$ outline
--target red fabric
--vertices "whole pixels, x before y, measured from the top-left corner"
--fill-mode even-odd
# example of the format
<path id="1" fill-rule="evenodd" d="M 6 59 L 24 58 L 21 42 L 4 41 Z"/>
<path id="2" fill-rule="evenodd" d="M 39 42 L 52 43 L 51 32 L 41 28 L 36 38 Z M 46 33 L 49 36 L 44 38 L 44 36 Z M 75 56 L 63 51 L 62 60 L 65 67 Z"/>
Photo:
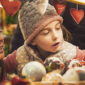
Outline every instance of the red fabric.
<path id="1" fill-rule="evenodd" d="M 80 50 L 78 47 L 76 53 L 77 51 L 77 53 L 76 57 L 73 59 L 77 59 L 81 61 L 85 61 L 85 50 Z"/>
<path id="2" fill-rule="evenodd" d="M 15 71 L 17 67 L 16 55 L 16 51 L 12 52 L 14 53 L 8 55 L 4 60 L 5 68 L 6 72 L 10 73 Z"/>

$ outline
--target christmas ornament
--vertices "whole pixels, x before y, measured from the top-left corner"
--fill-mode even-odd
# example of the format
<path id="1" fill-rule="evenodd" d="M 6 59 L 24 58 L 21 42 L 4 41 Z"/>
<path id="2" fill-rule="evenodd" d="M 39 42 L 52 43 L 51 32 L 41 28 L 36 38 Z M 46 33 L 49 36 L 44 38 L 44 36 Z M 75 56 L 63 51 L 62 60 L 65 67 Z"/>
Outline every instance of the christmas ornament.
<path id="1" fill-rule="evenodd" d="M 70 11 L 70 13 L 72 17 L 78 25 L 83 18 L 84 16 L 84 10 L 80 9 L 82 10 L 74 9 L 76 8 L 71 8 Z"/>
<path id="2" fill-rule="evenodd" d="M 0 0 L 1 3 L 7 14 L 13 16 L 15 14 L 16 14 L 19 9 L 21 5 L 21 1 L 18 0 L 16 1 L 3 0 Z"/>
<path id="3" fill-rule="evenodd" d="M 40 63 L 36 61 L 32 61 L 28 63 L 23 67 L 22 72 L 22 76 L 26 76 L 25 77 L 32 80 L 33 81 L 39 81 L 43 78 L 42 77 L 46 75 L 46 70 L 43 64 Z"/>
<path id="4" fill-rule="evenodd" d="M 65 4 L 55 3 L 54 6 L 58 14 L 61 15 L 64 11 L 66 7 L 66 5 Z"/>
<path id="5" fill-rule="evenodd" d="M 76 4 L 76 8 L 70 8 L 70 14 L 76 23 L 79 24 L 84 17 L 84 10 L 82 9 L 79 10 L 78 8 L 78 4 L 85 4 L 85 1 L 83 0 L 50 0 L 51 4 L 54 5 L 55 8 L 58 14 L 63 15 L 61 14 L 65 11 L 66 7 L 66 2 L 75 3 Z"/>
<path id="6" fill-rule="evenodd" d="M 46 58 L 46 60 L 44 62 L 45 67 L 47 72 L 52 72 L 50 71 L 56 70 L 59 72 L 57 73 L 62 73 L 64 69 L 65 65 L 64 64 L 59 58 L 55 57 L 50 57 Z"/>

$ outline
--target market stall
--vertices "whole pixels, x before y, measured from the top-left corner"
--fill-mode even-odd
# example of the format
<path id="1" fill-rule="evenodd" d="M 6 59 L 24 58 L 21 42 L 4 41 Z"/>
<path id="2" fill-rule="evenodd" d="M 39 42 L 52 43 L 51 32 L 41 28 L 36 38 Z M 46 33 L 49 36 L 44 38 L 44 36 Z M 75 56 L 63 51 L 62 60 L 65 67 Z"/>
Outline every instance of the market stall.
<path id="1" fill-rule="evenodd" d="M 1 33 L 3 33 L 4 37 L 5 38 L 1 38 L 0 43 L 2 45 L 2 42 L 4 45 L 4 49 L 3 54 L 6 54 L 2 57 L 0 56 L 1 59 L 0 64 L 0 85 L 85 85 L 85 58 L 84 53 L 85 53 L 84 49 L 82 52 L 78 47 L 76 47 L 73 45 L 66 42 L 63 42 L 63 38 L 61 39 L 62 43 L 59 42 L 55 43 L 53 41 L 52 46 L 48 46 L 50 42 L 47 44 L 42 45 L 40 44 L 43 39 L 42 35 L 43 36 L 47 36 L 52 31 L 46 30 L 49 28 L 51 30 L 50 26 L 52 27 L 52 23 L 51 25 L 47 25 L 49 24 L 54 20 L 59 22 L 57 24 L 53 23 L 54 25 L 53 30 L 59 23 L 59 27 L 62 24 L 63 20 L 61 17 L 66 7 L 66 3 L 62 4 L 62 2 L 67 1 L 65 2 L 72 3 L 77 3 L 77 8 L 78 6 L 78 4 L 83 5 L 85 5 L 85 1 L 81 0 L 66 0 L 59 2 L 60 0 L 50 0 L 50 4 L 55 6 L 54 7 L 56 8 L 55 13 L 57 10 L 59 17 L 56 18 L 52 15 L 50 16 L 54 18 L 52 18 L 46 17 L 46 15 L 43 15 L 46 10 L 45 6 L 46 8 L 48 3 L 46 0 L 39 0 L 43 2 L 37 2 L 38 0 L 32 2 L 31 0 L 27 3 L 28 0 L 24 0 L 26 1 L 25 7 L 21 7 L 25 2 L 22 0 L 0 0 L 0 29 L 2 29 Z M 24 45 L 19 48 L 19 49 L 13 52 L 13 54 L 10 54 L 10 50 L 11 40 L 16 29 L 19 24 L 22 25 L 21 26 L 21 30 L 25 40 Z M 81 22 L 83 19 L 83 17 L 81 17 L 79 12 L 78 9 L 75 10 L 68 9 L 70 10 L 70 15 L 72 18 L 74 23 L 77 25 L 81 24 Z M 48 47 L 44 50 L 38 47 L 37 50 L 35 49 L 37 44 L 41 45 L 42 48 Z M 42 19 L 41 21 L 44 21 L 44 25 L 40 22 L 38 24 L 34 24 L 40 19 Z M 35 38 L 37 32 L 39 32 L 39 34 L 42 34 L 37 38 Z M 43 30 L 42 30 L 45 26 L 45 25 L 48 26 L 44 29 L 45 31 L 44 33 Z M 47 18 L 48 23 L 45 22 L 44 19 Z M 55 49 L 56 47 L 57 49 L 59 45 L 60 46 L 57 50 L 57 53 Z M 55 9 L 51 10 L 49 6 L 48 11 L 50 10 L 52 11 Z M 60 30 L 58 28 L 57 30 L 58 34 Z M 40 56 L 46 57 L 40 59 Z M 18 12 L 20 9 L 19 16 L 19 18 L 18 16 Z M 50 36 L 49 39 L 45 37 L 48 41 L 50 40 Z M 27 7 L 29 9 L 30 13 L 28 12 Z M 23 19 L 23 14 L 26 17 L 24 18 Z M 28 22 L 27 25 L 25 21 L 26 21 L 27 20 Z M 1 45 L 1 50 L 3 49 L 3 45 L 2 47 Z M 38 53 L 39 51 L 42 55 L 38 55 L 40 54 Z M 19 19 L 19 20 L 20 23 L 18 24 L 18 20 Z M 42 28 L 41 31 L 39 28 L 41 27 Z M 55 41 L 55 36 L 52 35 L 54 38 Z M 37 41 L 38 38 L 41 41 Z M 45 10 L 41 9 L 44 7 Z M 42 15 L 45 16 L 43 19 Z M 50 47 L 52 48 L 51 51 L 50 49 L 49 51 Z M 41 5 L 43 7 L 40 9 Z M 49 22 L 49 20 L 53 20 L 52 21 Z M 44 40 L 42 44 L 45 42 L 45 40 Z M 26 28 L 25 24 L 26 25 L 28 26 Z M 49 13 L 51 13 L 47 15 L 49 15 L 53 12 Z M 34 39 L 34 41 L 32 40 L 30 39 Z M 0 51 L 1 54 L 2 52 L 3 51 Z M 60 47 L 61 47 L 63 48 L 60 49 Z M 32 7 L 33 5 L 33 8 L 30 8 Z M 62 29 L 64 29 L 63 26 Z M 30 33 L 33 32 L 33 34 Z M 31 37 L 28 36 L 31 35 Z M 32 43 L 32 44 L 29 43 L 33 42 Z M 41 14 L 36 14 L 39 13 Z M 32 16 L 33 18 L 30 17 Z M 33 22 L 31 21 L 34 20 Z M 32 27 L 33 29 L 30 28 Z M 46 53 L 46 56 L 43 55 L 45 55 Z M 73 57 L 76 56 L 78 57 Z M 5 57 L 4 59 L 2 58 Z M 4 79 L 1 78 L 3 77 Z M 35 8 L 36 6 L 36 10 Z M 11 59 L 10 57 L 11 55 Z M 17 72 L 16 70 L 17 68 Z"/>

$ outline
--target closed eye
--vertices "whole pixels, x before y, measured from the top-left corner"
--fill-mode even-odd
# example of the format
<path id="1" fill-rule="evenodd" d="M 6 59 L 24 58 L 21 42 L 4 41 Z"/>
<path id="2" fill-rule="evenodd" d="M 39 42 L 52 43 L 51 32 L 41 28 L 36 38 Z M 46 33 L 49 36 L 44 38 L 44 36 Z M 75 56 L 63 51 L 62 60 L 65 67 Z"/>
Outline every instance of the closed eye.
<path id="1" fill-rule="evenodd" d="M 56 30 L 60 30 L 62 28 L 58 27 L 57 26 Z"/>
<path id="2" fill-rule="evenodd" d="M 43 35 L 45 35 L 49 34 L 49 30 L 44 30 L 40 33 Z"/>
<path id="3" fill-rule="evenodd" d="M 56 31 L 57 30 L 60 30 L 61 28 L 60 22 L 59 24 L 58 22 L 55 26 Z"/>

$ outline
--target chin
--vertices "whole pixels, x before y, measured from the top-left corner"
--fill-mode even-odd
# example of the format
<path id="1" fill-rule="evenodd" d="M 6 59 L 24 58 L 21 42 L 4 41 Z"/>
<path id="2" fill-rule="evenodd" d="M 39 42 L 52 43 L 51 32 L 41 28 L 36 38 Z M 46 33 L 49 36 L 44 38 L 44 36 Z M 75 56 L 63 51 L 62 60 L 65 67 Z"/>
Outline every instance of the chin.
<path id="1" fill-rule="evenodd" d="M 53 53 L 60 51 L 60 47 L 59 47 L 56 49 L 52 50 Z"/>
<path id="2" fill-rule="evenodd" d="M 46 51 L 49 52 L 54 53 L 58 51 L 55 50 L 48 50 L 50 51 Z"/>
<path id="3" fill-rule="evenodd" d="M 57 50 L 53 50 L 49 52 L 54 53 L 58 52 L 58 50 Z"/>

